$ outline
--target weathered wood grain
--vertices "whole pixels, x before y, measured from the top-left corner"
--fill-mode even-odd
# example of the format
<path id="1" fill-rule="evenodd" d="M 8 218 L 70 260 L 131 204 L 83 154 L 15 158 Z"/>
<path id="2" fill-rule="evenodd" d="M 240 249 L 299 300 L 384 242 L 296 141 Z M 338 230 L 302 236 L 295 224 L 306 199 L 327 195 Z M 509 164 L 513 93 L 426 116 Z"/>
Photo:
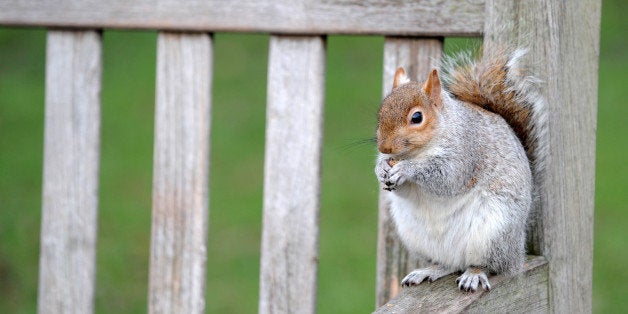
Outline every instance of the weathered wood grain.
<path id="1" fill-rule="evenodd" d="M 464 292 L 459 290 L 455 282 L 458 274 L 450 275 L 439 279 L 432 283 L 423 283 L 415 287 L 404 288 L 397 297 L 377 309 L 374 313 L 458 313 L 462 312 L 477 313 L 540 313 L 548 311 L 548 266 L 546 260 L 542 257 L 530 257 L 521 273 L 511 276 L 500 275 L 489 277 L 492 287 L 490 291 L 479 290 L 475 292 Z"/>
<path id="2" fill-rule="evenodd" d="M 260 296 L 259 313 L 316 313 L 319 218 L 324 90 L 325 58 L 325 41 L 323 37 L 306 37 L 272 36 L 270 42 L 267 99 L 267 114 L 263 217 L 263 228 L 261 252 Z"/>
<path id="3" fill-rule="evenodd" d="M 421 265 L 418 257 L 410 255 L 400 242 L 396 229 L 391 219 L 388 196 L 389 192 L 380 187 L 378 234 L 377 279 L 376 288 L 376 305 L 380 307 L 399 292 L 401 279 L 411 271 Z M 384 66 L 383 93 L 385 97 L 391 91 L 395 72 L 398 67 L 403 66 L 411 79 L 415 81 L 424 81 L 434 62 L 441 58 L 443 41 L 437 38 L 431 39 L 417 39 L 386 37 L 384 51 Z"/>
<path id="4" fill-rule="evenodd" d="M 185 34 L 159 33 L 157 49 L 157 67 L 153 191 L 152 224 L 148 305 L 150 313 L 202 313 L 204 308 L 205 267 L 208 224 L 208 189 L 212 56 L 212 41 L 210 36 L 205 34 Z"/>
<path id="5" fill-rule="evenodd" d="M 38 313 L 92 313 L 94 301 L 98 193 L 100 138 L 100 101 L 102 58 L 100 33 L 93 31 L 67 32 L 63 31 L 49 31 L 47 37 L 44 154 L 42 215 L 38 307 Z"/>
<path id="6" fill-rule="evenodd" d="M 536 211 L 532 247 L 549 260 L 549 287 L 551 311 L 558 313 L 591 312 L 594 195 L 598 64 L 599 54 L 600 1 L 573 1 L 568 3 L 559 1 L 524 1 L 510 2 L 489 0 L 487 4 L 487 19 L 485 41 L 489 47 L 510 44 L 529 46 L 530 66 L 536 67 L 544 82 L 542 94 L 546 97 L 549 120 L 549 155 L 547 159 L 547 171 L 543 181 L 540 210 Z"/>
<path id="7" fill-rule="evenodd" d="M 483 26 L 484 0 L 437 0 L 403 1 L 371 0 L 362 1 L 296 0 L 190 0 L 186 1 L 168 0 L 0 0 L 0 25 L 119 28 L 177 30 L 260 32 L 302 34 L 379 34 L 402 35 L 462 35 L 471 36 L 480 34 Z"/>

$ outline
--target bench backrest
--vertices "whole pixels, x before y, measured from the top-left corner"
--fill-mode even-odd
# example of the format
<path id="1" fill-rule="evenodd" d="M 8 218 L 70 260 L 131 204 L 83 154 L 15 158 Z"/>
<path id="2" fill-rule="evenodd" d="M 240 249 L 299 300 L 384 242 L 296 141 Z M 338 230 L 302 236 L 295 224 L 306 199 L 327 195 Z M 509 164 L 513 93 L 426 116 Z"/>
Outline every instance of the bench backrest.
<path id="1" fill-rule="evenodd" d="M 101 29 L 158 29 L 156 104 L 149 298 L 149 312 L 193 313 L 203 311 L 208 205 L 209 141 L 212 74 L 212 32 L 271 32 L 269 60 L 262 249 L 259 312 L 313 313 L 316 308 L 316 285 L 319 230 L 318 226 L 325 67 L 325 34 L 364 34 L 386 36 L 384 51 L 384 93 L 389 89 L 396 66 L 405 66 L 412 78 L 427 71 L 432 58 L 440 58 L 444 36 L 484 36 L 485 50 L 495 45 L 526 45 L 546 78 L 543 93 L 547 100 L 550 120 L 550 155 L 541 205 L 534 213 L 530 244 L 531 252 L 547 259 L 547 307 L 555 312 L 591 311 L 594 168 L 600 12 L 600 1 L 504 1 L 488 0 L 402 1 L 380 0 L 357 1 L 277 0 L 241 1 L 114 0 L 102 1 L 58 0 L 0 0 L 0 25 L 48 27 L 43 200 L 40 261 L 39 312 L 93 312 L 100 139 Z M 416 264 L 400 245 L 391 226 L 384 197 L 380 205 L 377 284 L 377 305 L 381 305 L 398 293 L 398 279 Z M 305 111 L 311 119 L 299 119 Z"/>

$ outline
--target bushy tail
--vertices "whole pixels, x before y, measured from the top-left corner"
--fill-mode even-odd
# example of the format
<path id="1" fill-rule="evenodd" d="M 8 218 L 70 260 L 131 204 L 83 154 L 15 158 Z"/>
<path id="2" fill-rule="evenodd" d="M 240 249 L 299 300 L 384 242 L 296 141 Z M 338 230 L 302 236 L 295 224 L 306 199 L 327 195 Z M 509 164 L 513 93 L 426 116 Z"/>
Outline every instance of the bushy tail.
<path id="1" fill-rule="evenodd" d="M 513 51 L 499 50 L 488 53 L 483 53 L 479 58 L 474 58 L 469 54 L 461 54 L 444 58 L 441 64 L 442 80 L 446 90 L 457 99 L 473 104 L 500 115 L 507 121 L 522 142 L 530 161 L 536 189 L 540 186 L 541 175 L 544 171 L 544 163 L 547 153 L 547 120 L 544 100 L 540 94 L 538 88 L 540 80 L 526 71 L 520 62 L 526 53 L 526 49 L 518 49 Z M 535 191 L 535 199 L 539 193 Z"/>

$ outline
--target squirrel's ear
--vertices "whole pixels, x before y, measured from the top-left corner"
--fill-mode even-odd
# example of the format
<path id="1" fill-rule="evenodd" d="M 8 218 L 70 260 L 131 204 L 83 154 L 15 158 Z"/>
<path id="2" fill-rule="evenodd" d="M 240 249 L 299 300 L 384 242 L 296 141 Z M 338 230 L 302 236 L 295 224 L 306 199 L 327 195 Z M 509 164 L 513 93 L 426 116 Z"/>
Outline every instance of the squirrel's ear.
<path id="1" fill-rule="evenodd" d="M 393 89 L 403 84 L 410 82 L 410 80 L 406 74 L 404 69 L 402 68 L 404 67 L 399 67 L 396 71 L 394 78 L 393 87 Z"/>
<path id="2" fill-rule="evenodd" d="M 430 74 L 424 86 L 424 91 L 430 100 L 431 100 L 437 105 L 441 103 L 441 86 L 440 79 L 438 75 L 438 71 L 434 68 L 430 73 Z"/>

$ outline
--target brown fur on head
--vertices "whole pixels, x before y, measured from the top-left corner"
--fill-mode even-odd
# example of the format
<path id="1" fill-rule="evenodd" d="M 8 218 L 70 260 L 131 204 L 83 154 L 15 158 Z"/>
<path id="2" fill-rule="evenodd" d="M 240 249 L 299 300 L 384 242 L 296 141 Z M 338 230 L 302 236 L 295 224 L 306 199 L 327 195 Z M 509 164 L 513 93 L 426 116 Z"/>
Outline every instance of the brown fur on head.
<path id="1" fill-rule="evenodd" d="M 424 147 L 434 137 L 438 122 L 437 113 L 442 106 L 442 93 L 440 81 L 437 71 L 433 69 L 424 85 L 409 81 L 402 67 L 396 71 L 392 92 L 382 101 L 378 116 L 377 142 L 379 151 L 386 154 L 403 155 Z M 421 119 L 416 118 L 416 112 L 420 113 Z M 421 120 L 419 124 L 415 122 Z"/>

